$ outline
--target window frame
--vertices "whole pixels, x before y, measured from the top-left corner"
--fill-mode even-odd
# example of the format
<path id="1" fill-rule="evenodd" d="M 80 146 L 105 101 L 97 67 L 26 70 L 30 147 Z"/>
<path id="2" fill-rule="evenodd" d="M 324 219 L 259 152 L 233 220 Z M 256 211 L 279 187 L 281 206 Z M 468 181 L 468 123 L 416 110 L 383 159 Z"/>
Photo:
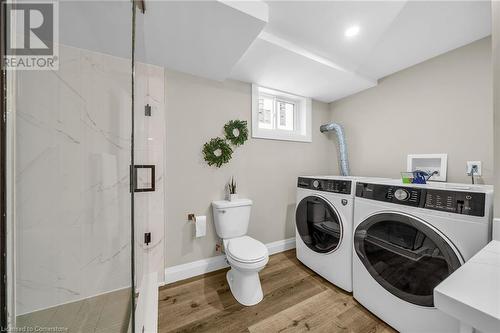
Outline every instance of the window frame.
<path id="1" fill-rule="evenodd" d="M 312 123 L 311 100 L 312 99 L 264 87 L 252 83 L 252 137 L 256 138 L 278 140 L 304 142 L 312 142 L 312 131 L 311 133 Z M 269 97 L 273 97 L 273 113 L 272 115 L 273 129 L 259 128 L 259 97 L 261 94 Z M 294 104 L 294 130 L 292 131 L 278 128 L 279 123 L 279 110 L 276 109 L 278 101 Z"/>
<path id="2" fill-rule="evenodd" d="M 271 129 L 265 129 L 268 130 L 274 130 L 276 119 L 275 115 L 274 117 L 275 112 L 276 96 L 266 93 L 261 93 L 263 94 L 259 94 L 257 101 L 257 126 L 259 122 L 258 116 L 259 118 L 259 113 L 258 115 L 259 109 L 259 103 L 260 105 L 258 98 L 262 95 L 268 99 L 272 99 L 273 101 L 273 103 L 271 111 Z M 266 128 L 261 128 L 264 129 Z"/>
<path id="3" fill-rule="evenodd" d="M 292 131 L 281 128 L 280 127 L 280 113 L 279 115 L 280 110 L 277 108 L 275 113 L 275 117 L 276 125 L 275 130 L 281 130 L 289 132 L 297 132 L 296 125 L 298 122 L 300 103 L 299 101 L 294 100 L 290 99 L 286 99 L 280 96 L 275 96 L 274 99 L 274 106 L 277 107 L 280 102 L 289 104 L 293 105 L 293 124 L 294 130 Z"/>

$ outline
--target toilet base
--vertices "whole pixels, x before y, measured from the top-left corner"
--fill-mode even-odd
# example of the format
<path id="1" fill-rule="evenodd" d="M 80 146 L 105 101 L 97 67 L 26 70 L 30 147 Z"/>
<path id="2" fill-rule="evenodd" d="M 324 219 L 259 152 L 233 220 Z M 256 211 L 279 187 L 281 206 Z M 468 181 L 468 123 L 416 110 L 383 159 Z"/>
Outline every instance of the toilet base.
<path id="1" fill-rule="evenodd" d="M 241 304 L 247 306 L 252 306 L 257 304 L 263 300 L 263 294 L 258 272 L 258 271 L 249 272 L 247 271 L 240 271 L 236 269 L 232 268 L 227 272 L 226 276 L 231 292 L 235 299 Z"/>

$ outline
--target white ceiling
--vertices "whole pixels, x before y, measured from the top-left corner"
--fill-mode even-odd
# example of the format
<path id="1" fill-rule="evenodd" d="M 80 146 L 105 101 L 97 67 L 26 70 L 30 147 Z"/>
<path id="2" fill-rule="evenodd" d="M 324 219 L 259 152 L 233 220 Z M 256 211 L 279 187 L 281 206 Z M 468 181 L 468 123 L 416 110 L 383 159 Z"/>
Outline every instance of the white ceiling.
<path id="1" fill-rule="evenodd" d="M 266 13 L 262 15 L 247 6 L 232 6 L 220 1 L 178 2 L 174 1 L 162 2 L 152 2 L 146 1 L 146 14 L 137 16 L 138 37 L 137 42 L 137 57 L 143 62 L 160 65 L 172 69 L 217 80 L 223 80 L 228 77 L 232 69 L 261 31 L 267 22 L 267 6 L 263 5 Z"/>
<path id="2" fill-rule="evenodd" d="M 372 50 L 371 54 L 365 55 L 363 61 L 359 63 L 359 71 L 378 78 L 383 77 L 451 50 L 488 36 L 491 34 L 491 5 L 490 1 L 424 2 L 417 2 L 413 1 L 407 3 L 393 22 L 388 30 L 381 36 Z"/>
<path id="3" fill-rule="evenodd" d="M 129 2 L 121 1 L 59 1 L 59 35 L 60 43 L 67 45 L 95 51 L 124 58 L 131 58 L 131 37 L 132 25 L 131 6 Z"/>
<path id="4" fill-rule="evenodd" d="M 377 81 L 368 79 L 350 72 L 323 58 L 317 58 L 299 47 L 264 33 L 255 41 L 232 71 L 231 78 L 243 81 L 256 83 L 261 85 L 304 96 L 312 97 L 318 100 L 327 102 L 341 98 L 359 91 L 375 86 Z"/>
<path id="5" fill-rule="evenodd" d="M 217 80 L 230 78 L 251 82 L 329 102 L 375 85 L 378 79 L 489 35 L 491 31 L 490 1 L 304 1 L 181 1 L 146 1 L 146 14 L 137 16 L 137 58 L 142 61 Z M 130 57 L 130 35 L 131 27 L 130 2 L 105 2 L 73 1 L 61 3 L 60 35 L 62 43 L 123 57 Z M 349 39 L 344 36 L 345 29 L 355 24 L 361 27 L 359 35 Z"/>
<path id="6" fill-rule="evenodd" d="M 384 33 L 390 30 L 390 26 L 405 6 L 405 1 L 368 2 L 350 1 L 310 2 L 268 1 L 270 18 L 264 31 L 299 45 L 350 70 L 357 70 L 357 64 L 369 54 Z M 360 33 L 357 37 L 349 39 L 344 36 L 344 31 L 351 25 L 359 25 L 361 29 Z"/>
<path id="7" fill-rule="evenodd" d="M 291 2 L 269 1 L 270 18 L 265 31 L 300 45 L 349 69 L 374 78 L 379 78 L 489 35 L 491 31 L 491 21 L 490 17 L 491 3 L 487 1 L 335 1 L 325 2 Z M 357 37 L 349 39 L 344 36 L 345 28 L 355 24 L 362 29 Z"/>
<path id="8" fill-rule="evenodd" d="M 225 80 L 236 63 L 259 34 L 267 22 L 268 8 L 264 2 L 240 3 L 228 3 L 224 1 L 146 1 L 146 14 L 137 13 L 135 37 L 136 57 L 138 61 L 157 65 L 184 72 L 217 80 Z M 132 5 L 129 0 L 119 1 L 61 1 L 60 6 L 60 42 L 63 44 L 96 51 L 125 58 L 131 58 Z"/>

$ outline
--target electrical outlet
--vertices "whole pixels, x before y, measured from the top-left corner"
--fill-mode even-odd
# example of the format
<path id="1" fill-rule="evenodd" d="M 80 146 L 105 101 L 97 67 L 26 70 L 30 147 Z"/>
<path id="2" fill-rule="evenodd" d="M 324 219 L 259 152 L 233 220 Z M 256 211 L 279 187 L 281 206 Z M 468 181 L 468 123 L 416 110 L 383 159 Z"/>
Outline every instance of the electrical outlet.
<path id="1" fill-rule="evenodd" d="M 467 161 L 467 166 L 466 173 L 467 175 L 471 175 L 472 170 L 473 166 L 476 166 L 476 171 L 474 172 L 474 176 L 481 176 L 482 174 L 482 162 L 480 161 Z"/>

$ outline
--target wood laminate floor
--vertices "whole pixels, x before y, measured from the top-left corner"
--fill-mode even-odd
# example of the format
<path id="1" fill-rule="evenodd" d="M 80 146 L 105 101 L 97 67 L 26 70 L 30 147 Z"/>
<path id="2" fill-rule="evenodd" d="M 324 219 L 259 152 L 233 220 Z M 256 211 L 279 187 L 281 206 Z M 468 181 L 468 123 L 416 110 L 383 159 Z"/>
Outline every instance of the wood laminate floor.
<path id="1" fill-rule="evenodd" d="M 298 261 L 293 250 L 270 256 L 270 261 L 260 274 L 264 295 L 263 301 L 256 306 L 246 307 L 236 302 L 231 293 L 225 277 L 227 269 L 161 287 L 159 294 L 159 332 L 248 332 L 252 333 L 293 332 L 332 332 L 387 333 L 395 331 L 356 302 L 351 295 L 330 284 Z"/>

